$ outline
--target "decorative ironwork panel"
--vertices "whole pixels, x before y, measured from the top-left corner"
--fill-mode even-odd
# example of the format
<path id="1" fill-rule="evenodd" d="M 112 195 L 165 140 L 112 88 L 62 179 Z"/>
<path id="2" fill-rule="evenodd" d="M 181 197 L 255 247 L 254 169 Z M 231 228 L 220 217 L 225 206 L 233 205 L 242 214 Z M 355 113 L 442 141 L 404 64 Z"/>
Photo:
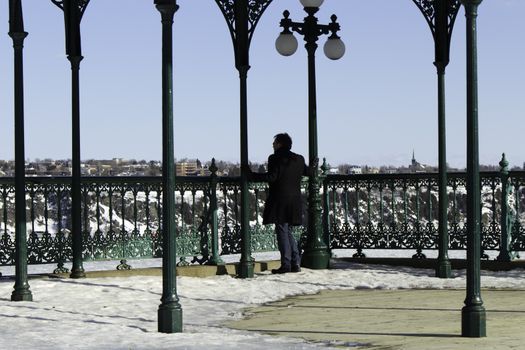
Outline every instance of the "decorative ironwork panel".
<path id="1" fill-rule="evenodd" d="M 510 230 L 511 234 L 511 240 L 510 249 L 516 251 L 525 251 L 525 172 L 521 171 L 513 171 L 509 173 L 509 185 L 511 188 L 509 199 L 509 220 L 511 224 Z"/>
<path id="2" fill-rule="evenodd" d="M 84 178 L 82 186 L 82 216 L 83 256 L 84 260 L 100 260 L 117 259 L 123 262 L 119 267 L 126 266 L 126 259 L 146 258 L 162 256 L 162 238 L 159 234 L 161 221 L 161 185 L 160 178 Z M 28 224 L 28 260 L 29 264 L 50 263 L 57 263 L 59 271 L 63 271 L 64 263 L 72 260 L 71 241 L 71 209 L 70 178 L 28 178 L 27 190 Z M 209 254 L 210 236 L 207 220 L 208 214 L 203 202 L 209 191 L 209 178 L 203 177 L 198 179 L 187 178 L 178 180 L 176 187 L 176 214 L 178 247 L 177 255 L 183 258 L 199 256 L 197 262 L 202 263 L 206 262 Z M 1 204 L 0 210 L 2 224 L 0 252 L 0 264 L 5 265 L 13 264 L 14 250 L 14 181 L 2 179 L 0 184 Z"/>
<path id="3" fill-rule="evenodd" d="M 496 250 L 500 248 L 501 230 L 501 206 L 496 203 L 501 203 L 502 194 L 501 181 L 499 174 L 495 173 L 481 177 L 481 217 L 480 230 L 482 246 L 484 250 Z"/>
<path id="4" fill-rule="evenodd" d="M 363 249 L 415 249 L 415 258 L 423 258 L 422 250 L 427 249 L 435 249 L 438 236 L 438 201 L 437 174 L 368 174 L 366 175 L 331 175 L 326 178 L 329 203 L 327 210 L 330 234 L 330 245 L 332 249 L 357 249 L 355 256 L 364 258 Z M 482 241 L 484 250 L 499 250 L 501 230 L 501 182 L 500 173 L 481 173 L 483 206 L 482 225 Z M 466 249 L 466 182 L 464 173 L 451 173 L 448 179 L 449 206 L 448 211 L 448 228 L 450 236 L 450 249 Z"/>
<path id="5" fill-rule="evenodd" d="M 248 8 L 248 48 L 253 35 L 256 26 L 259 20 L 266 9 L 273 0 L 246 0 Z M 237 33 L 235 25 L 236 18 L 235 17 L 235 4 L 236 0 L 215 0 L 220 9 L 223 14 L 228 26 L 232 39 L 234 46 L 237 39 L 236 34 Z"/>
<path id="6" fill-rule="evenodd" d="M 83 15 L 88 4 L 89 4 L 90 0 L 78 0 L 78 7 L 80 11 L 80 17 L 81 19 Z M 55 4 L 57 6 L 62 10 L 64 9 L 64 0 L 51 0 L 51 2 Z"/>
<path id="7" fill-rule="evenodd" d="M 436 14 L 435 3 L 440 0 L 412 0 L 420 10 L 427 22 L 433 34 L 435 34 L 436 28 L 435 24 Z M 452 32 L 455 21 L 460 8 L 461 4 L 459 0 L 446 0 L 448 4 L 447 14 L 448 20 L 448 28 L 449 41 Z"/>

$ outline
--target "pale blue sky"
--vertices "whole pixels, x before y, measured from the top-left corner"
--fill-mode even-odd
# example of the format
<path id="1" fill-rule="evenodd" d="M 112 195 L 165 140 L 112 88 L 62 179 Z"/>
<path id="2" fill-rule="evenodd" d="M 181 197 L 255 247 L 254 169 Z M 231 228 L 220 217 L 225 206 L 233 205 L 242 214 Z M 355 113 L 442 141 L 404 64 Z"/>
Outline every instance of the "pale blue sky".
<path id="1" fill-rule="evenodd" d="M 415 149 L 417 160 L 427 164 L 437 164 L 437 97 L 433 42 L 426 21 L 411 0 L 326 0 L 318 14 L 321 23 L 327 23 L 332 12 L 337 15 L 342 28 L 340 34 L 348 50 L 340 61 L 329 61 L 322 52 L 323 38 L 317 56 L 319 154 L 333 164 L 407 165 Z M 160 17 L 151 0 L 91 0 L 82 21 L 82 44 L 84 59 L 81 65 L 81 159 L 104 159 L 117 157 L 152 160 L 161 159 L 161 89 L 160 72 L 161 30 Z M 175 157 L 239 161 L 239 80 L 234 65 L 232 45 L 225 20 L 213 0 L 180 0 L 174 23 L 174 113 Z M 485 164 L 497 164 L 503 151 L 512 165 L 522 165 L 525 160 L 525 149 L 522 135 L 525 130 L 525 76 L 523 65 L 525 58 L 522 17 L 525 12 L 525 0 L 484 0 L 479 8 L 478 27 L 480 161 Z M 248 76 L 249 156 L 252 162 L 264 162 L 270 152 L 273 135 L 286 130 L 294 138 L 294 151 L 308 155 L 306 50 L 301 45 L 292 57 L 279 56 L 274 47 L 283 10 L 288 9 L 293 20 L 301 20 L 305 15 L 298 0 L 274 0 L 258 24 L 251 45 L 251 69 Z M 48 0 L 23 0 L 26 31 L 30 33 L 25 42 L 25 88 L 26 158 L 71 158 L 70 67 L 64 52 L 64 29 L 62 12 Z M 466 150 L 465 51 L 465 17 L 461 8 L 454 30 L 450 63 L 447 69 L 447 161 L 454 167 L 464 167 Z M 13 60 L 12 42 L 8 35 L 8 1 L 0 3 L 0 105 L 0 159 L 14 159 L 12 88 Z"/>

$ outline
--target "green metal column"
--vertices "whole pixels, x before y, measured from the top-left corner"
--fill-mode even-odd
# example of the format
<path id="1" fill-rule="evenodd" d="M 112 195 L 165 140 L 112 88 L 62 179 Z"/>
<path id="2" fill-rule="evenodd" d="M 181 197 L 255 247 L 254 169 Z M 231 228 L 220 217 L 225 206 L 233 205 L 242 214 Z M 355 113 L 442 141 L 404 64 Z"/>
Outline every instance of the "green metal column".
<path id="1" fill-rule="evenodd" d="M 211 223 L 212 238 L 211 236 L 212 255 L 207 263 L 210 265 L 224 265 L 224 262 L 220 256 L 219 251 L 218 215 L 217 190 L 217 171 L 218 169 L 215 162 L 215 158 L 212 158 L 212 161 L 209 167 L 209 171 L 211 172 L 210 191 L 210 214 L 209 216 Z"/>
<path id="2" fill-rule="evenodd" d="M 14 289 L 11 296 L 11 301 L 32 301 L 33 299 L 28 282 L 27 269 L 27 240 L 26 217 L 25 169 L 24 130 L 24 97 L 23 74 L 23 43 L 28 34 L 24 31 L 22 7 L 21 0 L 9 0 L 9 36 L 13 39 L 14 57 L 14 115 L 15 137 L 15 282 Z"/>
<path id="3" fill-rule="evenodd" d="M 254 275 L 254 260 L 251 254 L 251 235 L 249 221 L 249 193 L 247 168 L 249 167 L 248 160 L 248 142 L 247 119 L 247 74 L 250 67 L 249 65 L 238 66 L 240 81 L 240 128 L 241 158 L 241 233 L 242 237 L 241 250 L 241 256 L 238 274 L 240 278 L 252 278 Z"/>
<path id="4" fill-rule="evenodd" d="M 82 203 L 81 186 L 80 131 L 79 83 L 79 75 L 80 63 L 83 57 L 78 55 L 73 56 L 69 54 L 68 59 L 71 63 L 72 77 L 72 175 L 71 192 L 72 204 L 71 213 L 72 228 L 71 232 L 72 236 L 72 242 L 73 260 L 70 278 L 83 278 L 86 276 L 84 271 L 82 251 L 83 243 L 81 219 L 81 201 Z"/>
<path id="5" fill-rule="evenodd" d="M 450 44 L 454 24 L 460 5 L 458 0 L 437 0 L 433 1 L 421 0 L 413 0 L 425 18 L 430 28 L 433 35 L 435 50 L 435 59 L 434 64 L 437 70 L 438 82 L 438 164 L 439 171 L 438 184 L 439 191 L 438 198 L 438 220 L 439 224 L 438 231 L 439 235 L 438 242 L 438 249 L 439 253 L 437 261 L 436 272 L 436 277 L 445 278 L 450 278 L 451 274 L 451 264 L 448 255 L 448 247 L 449 243 L 448 230 L 448 220 L 447 216 L 448 208 L 447 174 L 446 161 L 446 130 L 445 85 L 445 74 L 446 68 L 449 62 Z"/>
<path id="6" fill-rule="evenodd" d="M 162 199 L 162 220 L 163 250 L 162 261 L 163 291 L 158 312 L 158 331 L 164 333 L 182 332 L 183 323 L 182 318 L 182 310 L 176 290 L 176 238 L 175 207 L 175 174 L 173 128 L 173 73 L 172 30 L 174 14 L 179 9 L 175 0 L 154 0 L 157 10 L 161 13 L 162 29 L 162 142 L 163 146 Z"/>
<path id="7" fill-rule="evenodd" d="M 318 8 L 305 8 L 308 12 L 308 16 L 304 19 L 305 25 L 305 46 L 308 56 L 308 129 L 309 151 L 309 162 L 311 170 L 309 175 L 308 192 L 308 234 L 304 252 L 301 261 L 301 265 L 308 268 L 317 269 L 325 269 L 329 267 L 330 255 L 327 243 L 324 238 L 322 226 L 322 213 L 320 189 L 321 185 L 320 181 L 318 165 L 319 161 L 318 154 L 317 119 L 316 82 L 315 57 L 315 53 L 318 47 L 317 42 L 318 38 L 317 29 L 317 19 L 314 15 Z"/>
<path id="8" fill-rule="evenodd" d="M 434 42 L 435 40 L 435 60 L 434 64 L 437 70 L 438 82 L 438 167 L 439 174 L 438 179 L 438 231 L 439 235 L 438 246 L 438 256 L 436 270 L 436 277 L 443 278 L 451 278 L 451 264 L 448 255 L 449 238 L 448 231 L 448 203 L 446 153 L 446 120 L 445 89 L 445 71 L 449 61 L 451 27 L 449 35 L 449 0 L 441 0 L 434 3 L 436 13 L 434 21 L 435 29 Z M 458 11 L 456 7 L 453 19 Z"/>
<path id="9" fill-rule="evenodd" d="M 445 66 L 436 62 L 438 78 L 438 155 L 439 159 L 438 164 L 439 171 L 438 178 L 438 186 L 439 190 L 438 197 L 438 230 L 439 234 L 438 245 L 438 255 L 436 271 L 436 277 L 443 278 L 451 278 L 451 263 L 448 254 L 449 239 L 448 230 L 448 201 L 446 155 L 446 145 L 445 90 Z"/>
<path id="10" fill-rule="evenodd" d="M 514 253 L 511 253 L 511 246 L 510 248 L 511 240 L 511 219 L 508 210 L 508 202 L 509 188 L 508 178 L 509 180 L 508 167 L 509 164 L 503 152 L 501 161 L 499 163 L 500 167 L 501 189 L 501 214 L 500 225 L 501 229 L 500 242 L 500 252 L 497 258 L 498 261 L 509 262 L 514 258 Z"/>
<path id="11" fill-rule="evenodd" d="M 248 125 L 247 121 L 248 117 L 247 106 L 247 75 L 250 68 L 249 61 L 248 3 L 247 0 L 237 0 L 234 5 L 235 23 L 235 45 L 236 67 L 239 73 L 240 85 L 240 152 L 241 174 L 241 201 L 240 210 L 241 218 L 240 222 L 241 236 L 241 255 L 238 273 L 239 277 L 244 278 L 252 278 L 254 275 L 254 260 L 251 254 L 251 235 L 249 221 L 249 199 L 248 177 L 247 168 L 249 167 L 248 160 Z"/>
<path id="12" fill-rule="evenodd" d="M 328 252 L 332 258 L 332 252 L 329 247 L 329 242 L 331 241 L 330 232 L 330 211 L 329 207 L 330 203 L 329 198 L 329 190 L 327 181 L 327 177 L 329 169 L 329 167 L 326 161 L 326 158 L 323 158 L 323 162 L 321 166 L 322 175 L 321 176 L 321 180 L 323 189 L 322 202 L 322 229 L 324 236 L 324 242 L 327 242 L 328 248 Z M 345 206 L 347 203 L 345 199 Z M 346 216 L 346 209 L 345 214 Z"/>
<path id="13" fill-rule="evenodd" d="M 254 260 L 251 254 L 251 235 L 249 223 L 249 203 L 248 170 L 249 165 L 248 158 L 248 132 L 247 91 L 247 75 L 250 68 L 249 61 L 249 48 L 251 39 L 258 21 L 272 0 L 239 0 L 235 1 L 227 0 L 215 0 L 222 13 L 228 25 L 234 48 L 235 60 L 235 66 L 239 73 L 240 85 L 240 147 L 241 169 L 241 218 L 240 222 L 241 238 L 241 256 L 238 273 L 239 278 L 252 278 L 254 275 Z"/>
<path id="14" fill-rule="evenodd" d="M 467 287 L 465 305 L 462 310 L 462 337 L 486 337 L 486 314 L 481 296 L 480 283 L 480 254 L 481 250 L 480 231 L 480 193 L 478 125 L 477 54 L 477 30 L 476 25 L 477 9 L 482 0 L 460 0 L 465 8 L 466 21 L 467 49 Z"/>
<path id="15" fill-rule="evenodd" d="M 240 85 L 240 149 L 241 171 L 241 233 L 242 237 L 241 250 L 241 256 L 238 274 L 240 278 L 252 278 L 254 275 L 254 260 L 251 254 L 251 235 L 249 223 L 248 178 L 247 168 L 249 167 L 248 160 L 248 125 L 247 120 L 248 116 L 247 107 L 247 75 L 250 68 L 249 61 L 249 44 L 248 21 L 248 4 L 247 0 L 237 0 L 235 3 L 235 20 L 236 42 L 236 67 L 239 73 Z"/>
<path id="16" fill-rule="evenodd" d="M 79 75 L 80 63 L 83 58 L 81 51 L 81 44 L 80 25 L 83 14 L 90 0 L 50 0 L 62 10 L 64 14 L 66 54 L 71 66 L 71 74 L 72 84 L 71 88 L 72 120 L 72 173 L 71 196 L 72 205 L 71 210 L 71 226 L 73 263 L 70 278 L 84 278 L 85 274 L 83 266 L 83 258 L 82 253 L 83 249 L 81 215 L 81 184 L 80 131 L 80 110 Z"/>

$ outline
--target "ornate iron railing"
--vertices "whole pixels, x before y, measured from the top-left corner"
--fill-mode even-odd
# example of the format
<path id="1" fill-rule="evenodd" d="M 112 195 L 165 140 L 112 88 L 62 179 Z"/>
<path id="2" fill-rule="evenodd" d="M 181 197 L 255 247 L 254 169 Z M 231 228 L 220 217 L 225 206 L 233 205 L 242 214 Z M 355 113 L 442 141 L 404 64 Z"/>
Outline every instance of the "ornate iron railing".
<path id="1" fill-rule="evenodd" d="M 324 215 L 325 229 L 329 234 L 330 249 L 356 249 L 355 257 L 364 257 L 363 249 L 414 249 L 414 258 L 424 258 L 423 249 L 435 249 L 438 236 L 438 201 L 437 174 L 427 173 L 406 174 L 326 175 L 324 183 Z M 525 219 L 525 172 L 514 171 L 509 173 L 503 172 L 481 172 L 481 201 L 481 226 L 482 250 L 501 250 L 501 242 L 507 242 L 509 251 L 525 251 L 523 223 Z M 466 250 L 466 173 L 449 173 L 447 189 L 449 204 L 447 212 L 448 219 L 449 249 Z"/>
<path id="2" fill-rule="evenodd" d="M 437 173 L 405 174 L 325 175 L 323 179 L 323 222 L 331 249 L 356 249 L 356 257 L 363 257 L 366 249 L 414 249 L 414 257 L 424 257 L 423 249 L 436 249 L 437 234 Z M 84 260 L 121 260 L 120 268 L 127 268 L 126 259 L 160 257 L 162 253 L 161 217 L 162 187 L 160 177 L 83 177 L 82 182 L 82 227 Z M 178 177 L 176 183 L 177 255 L 180 259 L 179 264 L 200 263 L 212 263 L 220 260 L 219 255 L 240 253 L 240 195 L 239 178 L 212 176 Z M 63 271 L 64 263 L 72 259 L 70 177 L 27 177 L 28 259 L 29 264 L 56 263 L 59 271 Z M 482 250 L 502 250 L 502 243 L 509 252 L 525 251 L 525 172 L 502 172 L 481 172 L 482 192 Z M 450 249 L 466 249 L 466 194 L 464 173 L 450 173 L 448 177 L 448 229 L 450 237 Z M 0 265 L 12 265 L 14 261 L 14 178 L 0 178 Z M 252 238 L 252 252 L 277 250 L 272 226 L 262 226 L 262 211 L 268 185 L 262 183 L 250 183 L 250 222 Z M 296 236 L 304 241 L 305 226 L 295 230 Z"/>
<path id="3" fill-rule="evenodd" d="M 509 172 L 507 192 L 509 198 L 509 215 L 503 220 L 511 233 L 510 246 L 510 251 L 525 251 L 525 172 Z"/>
<path id="4" fill-rule="evenodd" d="M 84 260 L 121 260 L 119 268 L 129 268 L 126 259 L 162 257 L 161 217 L 162 193 L 161 179 L 157 177 L 83 177 L 82 182 L 82 227 Z M 240 194 L 239 177 L 218 177 L 214 173 L 210 176 L 176 177 L 176 188 L 177 255 L 180 259 L 179 266 L 196 262 L 201 264 L 219 260 L 218 254 L 240 254 Z M 28 262 L 32 264 L 45 263 L 58 263 L 58 271 L 65 271 L 63 263 L 72 260 L 71 237 L 71 215 L 70 178 L 60 177 L 27 177 Z M 14 264 L 14 178 L 0 178 L 0 265 Z M 252 214 L 251 220 L 252 240 L 252 252 L 272 251 L 277 249 L 272 227 L 262 225 L 261 213 L 266 194 L 266 185 L 261 183 L 250 183 Z M 213 249 L 214 238 L 217 242 L 218 249 Z M 302 230 L 297 230 L 295 235 L 300 235 Z"/>
<path id="5" fill-rule="evenodd" d="M 127 268 L 125 260 L 131 258 L 160 257 L 162 253 L 161 234 L 161 202 L 162 191 L 160 177 L 87 177 L 82 179 L 82 218 L 83 256 L 84 260 L 121 259 L 122 263 L 118 268 Z M 47 178 L 27 177 L 28 237 L 28 263 L 47 263 L 56 262 L 61 269 L 65 261 L 70 261 L 72 256 L 71 243 L 70 186 L 71 182 L 69 178 Z M 209 239 L 206 217 L 208 211 L 210 178 L 192 177 L 185 177 L 178 180 L 176 188 L 177 210 L 177 255 L 181 257 L 181 264 L 186 263 L 185 259 L 190 256 L 198 259 L 199 255 L 205 258 L 209 255 Z M 13 179 L 0 179 L 0 186 L 2 214 L 0 265 L 13 264 L 14 204 L 14 190 Z"/>

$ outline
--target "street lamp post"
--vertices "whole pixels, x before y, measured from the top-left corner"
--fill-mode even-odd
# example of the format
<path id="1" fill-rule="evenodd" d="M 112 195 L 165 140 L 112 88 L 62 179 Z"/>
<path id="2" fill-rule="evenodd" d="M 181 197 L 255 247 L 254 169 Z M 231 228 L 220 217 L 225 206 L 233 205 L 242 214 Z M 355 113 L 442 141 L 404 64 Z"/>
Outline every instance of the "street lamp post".
<path id="1" fill-rule="evenodd" d="M 481 296 L 480 282 L 480 261 L 481 249 L 480 226 L 480 186 L 479 163 L 478 116 L 478 91 L 477 68 L 477 10 L 482 0 L 460 0 L 465 8 L 466 28 L 467 94 L 467 216 L 467 290 L 465 304 L 462 310 L 462 337 L 486 337 L 486 313 Z"/>
<path id="2" fill-rule="evenodd" d="M 254 260 L 251 255 L 251 238 L 249 222 L 248 172 L 248 135 L 247 122 L 248 118 L 247 105 L 247 75 L 250 68 L 249 61 L 249 46 L 256 26 L 263 13 L 272 0 L 215 0 L 226 20 L 233 43 L 235 56 L 235 66 L 239 73 L 240 85 L 240 130 L 241 188 L 241 258 L 239 266 L 238 276 L 242 278 L 251 278 L 254 274 Z"/>
<path id="3" fill-rule="evenodd" d="M 448 233 L 447 219 L 448 205 L 447 178 L 446 158 L 445 95 L 445 71 L 449 62 L 450 44 L 452 32 L 456 17 L 460 7 L 459 0 L 436 0 L 432 2 L 425 0 L 413 0 L 427 21 L 432 32 L 435 46 L 435 59 L 434 64 L 437 70 L 438 82 L 438 149 L 439 159 L 438 163 L 439 173 L 438 181 L 439 195 L 438 205 L 439 239 L 438 248 L 439 252 L 436 270 L 436 277 L 445 278 L 450 278 L 451 274 L 451 264 L 448 255 L 449 238 Z"/>
<path id="4" fill-rule="evenodd" d="M 23 76 L 23 43 L 28 34 L 24 31 L 22 7 L 21 0 L 9 0 L 9 36 L 13 39 L 14 57 L 14 108 L 15 136 L 15 245 L 16 252 L 15 265 L 15 282 L 14 289 L 11 296 L 11 301 L 32 301 L 32 294 L 28 283 L 27 268 L 27 244 L 25 174 L 24 137 L 24 99 Z"/>
<path id="5" fill-rule="evenodd" d="M 80 23 L 85 10 L 90 0 L 50 0 L 62 10 L 64 14 L 66 45 L 66 54 L 71 66 L 71 73 L 72 85 L 71 89 L 72 123 L 72 173 L 71 196 L 71 226 L 73 261 L 70 278 L 81 278 L 85 277 L 82 254 L 83 248 L 81 217 L 81 179 L 80 124 L 80 108 L 79 75 L 80 63 L 83 58 L 81 51 L 81 46 Z"/>
<path id="6" fill-rule="evenodd" d="M 336 22 L 337 16 L 331 15 L 331 23 L 326 25 L 318 24 L 318 20 L 315 16 L 324 0 L 300 0 L 307 15 L 302 22 L 293 22 L 289 17 L 289 11 L 284 11 L 280 25 L 283 29 L 276 41 L 276 48 L 279 53 L 285 56 L 293 55 L 297 48 L 297 40 L 293 35 L 293 31 L 303 36 L 308 56 L 308 128 L 309 150 L 309 163 L 312 170 L 309 175 L 308 198 L 308 236 L 302 259 L 302 266 L 314 269 L 323 269 L 329 267 L 330 254 L 328 245 L 322 229 L 320 183 L 318 164 L 317 121 L 316 89 L 315 74 L 315 53 L 318 46 L 317 41 L 321 35 L 330 34 L 324 46 L 324 51 L 327 57 L 334 60 L 341 58 L 345 51 L 345 45 L 336 33 L 340 30 L 340 25 Z"/>
<path id="7" fill-rule="evenodd" d="M 176 238 L 175 207 L 175 176 L 174 153 L 173 124 L 173 56 L 172 31 L 174 14 L 179 9 L 176 0 L 154 0 L 154 4 L 161 15 L 162 29 L 162 135 L 163 153 L 162 162 L 163 166 L 162 175 L 162 245 L 163 249 L 162 258 L 163 291 L 161 299 L 161 304 L 158 309 L 158 331 L 164 333 L 182 332 L 183 323 L 182 318 L 182 310 L 176 290 Z"/>

